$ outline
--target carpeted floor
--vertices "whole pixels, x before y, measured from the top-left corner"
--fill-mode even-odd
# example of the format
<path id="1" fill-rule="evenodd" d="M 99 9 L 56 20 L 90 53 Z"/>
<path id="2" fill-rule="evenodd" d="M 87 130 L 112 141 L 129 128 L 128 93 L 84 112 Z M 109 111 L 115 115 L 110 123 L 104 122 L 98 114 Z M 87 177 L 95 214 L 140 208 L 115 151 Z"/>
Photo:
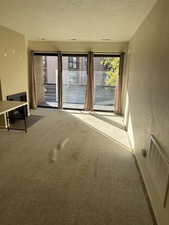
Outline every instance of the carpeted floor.
<path id="1" fill-rule="evenodd" d="M 41 109 L 34 112 L 33 115 L 44 116 L 40 120 L 30 127 L 27 134 L 23 132 L 0 130 L 0 224 L 3 225 L 154 225 L 135 163 L 131 153 L 123 145 L 100 132 L 98 128 L 99 121 L 96 128 L 96 117 L 83 114 L 83 119 L 70 112 L 58 112 L 54 110 Z M 69 139 L 67 144 L 59 151 L 54 156 L 54 160 L 50 160 L 51 154 L 65 138 Z M 92 126 L 92 118 L 94 118 L 95 126 Z M 90 119 L 90 126 L 85 120 L 85 115 L 88 122 Z M 111 127 L 106 127 L 105 132 L 109 128 L 111 134 Z M 104 123 L 108 124 L 106 120 L 100 123 Z"/>

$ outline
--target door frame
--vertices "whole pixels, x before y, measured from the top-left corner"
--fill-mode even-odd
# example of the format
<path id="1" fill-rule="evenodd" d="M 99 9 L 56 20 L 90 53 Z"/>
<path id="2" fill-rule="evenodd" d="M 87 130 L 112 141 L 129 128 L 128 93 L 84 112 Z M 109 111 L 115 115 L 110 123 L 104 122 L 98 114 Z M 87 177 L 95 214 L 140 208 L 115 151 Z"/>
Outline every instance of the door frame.
<path id="1" fill-rule="evenodd" d="M 62 66 L 62 56 L 86 56 L 87 58 L 87 67 L 91 65 L 89 65 L 88 54 L 88 52 L 79 53 L 67 52 L 62 51 L 64 52 L 56 51 L 58 52 L 52 51 L 53 52 L 37 51 L 31 51 L 32 59 L 34 55 L 49 56 L 57 56 L 58 60 L 58 106 L 54 107 L 50 106 L 40 106 L 38 107 L 47 108 L 65 109 L 72 110 L 77 110 L 82 111 L 86 109 L 82 108 L 84 109 L 72 108 L 63 107 L 63 88 L 62 81 L 63 83 L 62 74 L 63 73 Z M 107 53 L 101 52 L 102 53 L 97 52 L 93 52 L 93 60 L 95 56 L 96 57 L 118 57 L 120 58 L 119 73 L 119 79 L 121 83 L 121 91 L 122 92 L 123 75 L 124 57 L 124 52 L 111 53 Z M 93 109 L 93 111 L 104 112 L 115 112 L 114 110 L 110 111 L 111 110 L 103 110 Z M 119 98 L 121 99 L 121 95 L 122 95 L 120 92 L 120 94 Z M 60 60 L 59 58 L 60 56 Z M 33 63 L 32 64 L 33 66 Z M 88 73 L 87 74 L 88 76 Z"/>
<path id="2" fill-rule="evenodd" d="M 58 69 L 58 74 L 57 78 L 58 82 L 58 104 L 57 106 L 53 106 L 41 105 L 37 107 L 42 108 L 48 108 L 59 109 L 60 107 L 60 100 L 59 102 L 60 96 L 60 88 L 59 81 L 60 83 L 59 75 L 60 77 L 59 71 Z M 58 52 L 39 52 L 33 51 L 32 54 L 32 58 L 37 55 L 38 56 L 57 56 L 58 65 L 59 65 Z"/>
<path id="3" fill-rule="evenodd" d="M 118 57 L 120 58 L 119 71 L 119 80 L 121 76 L 121 74 L 122 68 L 120 68 L 124 65 L 121 63 L 123 60 L 121 53 L 111 53 L 113 54 L 109 53 L 94 53 L 93 56 L 93 60 L 94 62 L 94 57 Z M 110 112 L 114 113 L 116 111 L 114 110 L 108 110 L 94 109 L 94 103 L 93 105 L 93 111 L 96 112 Z M 94 72 L 93 70 L 93 75 L 94 73 Z M 94 67 L 92 68 L 94 69 Z M 93 97 L 94 99 L 94 96 Z M 121 99 L 121 96 L 120 97 Z"/>
<path id="4" fill-rule="evenodd" d="M 87 73 L 88 59 L 88 53 L 62 53 L 62 57 L 66 56 L 69 57 L 69 56 L 76 57 L 86 57 L 87 59 L 86 71 Z M 84 111 L 85 109 L 85 107 L 81 109 L 77 108 L 62 107 L 63 109 L 70 110 L 75 110 Z M 63 92 L 63 84 L 61 88 L 62 88 L 62 94 Z M 62 106 L 63 104 L 63 97 L 62 99 Z M 62 71 L 62 77 L 63 75 L 63 69 Z M 87 75 L 88 77 L 88 72 Z M 62 81 L 63 83 L 63 78 Z M 62 59 L 63 61 L 63 58 Z"/>

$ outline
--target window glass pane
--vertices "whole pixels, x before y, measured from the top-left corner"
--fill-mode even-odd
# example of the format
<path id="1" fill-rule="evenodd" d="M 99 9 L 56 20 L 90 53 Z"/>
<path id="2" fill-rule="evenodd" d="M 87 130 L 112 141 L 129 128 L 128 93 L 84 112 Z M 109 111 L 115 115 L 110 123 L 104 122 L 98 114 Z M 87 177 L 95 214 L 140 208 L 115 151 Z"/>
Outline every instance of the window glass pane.
<path id="1" fill-rule="evenodd" d="M 96 56 L 94 58 L 94 103 L 93 108 L 96 110 L 114 111 L 115 99 L 115 94 L 117 83 L 118 85 L 119 71 L 120 57 Z"/>
<path id="2" fill-rule="evenodd" d="M 58 105 L 58 81 L 57 83 L 58 77 L 58 60 L 57 56 L 47 56 L 35 55 L 33 56 L 34 64 L 34 72 L 37 78 L 38 82 L 38 99 L 40 99 L 39 106 L 44 106 L 57 107 Z"/>
<path id="3" fill-rule="evenodd" d="M 83 109 L 84 107 L 85 98 L 87 81 L 87 67 L 84 63 L 84 58 L 87 58 L 87 56 L 83 56 L 73 57 L 73 64 L 71 68 L 70 67 L 68 62 L 69 60 L 69 56 L 64 56 L 62 57 L 63 69 L 63 106 L 64 108 L 68 108 Z M 78 67 L 77 65 L 78 62 Z M 72 69 L 73 66 L 73 71 Z"/>

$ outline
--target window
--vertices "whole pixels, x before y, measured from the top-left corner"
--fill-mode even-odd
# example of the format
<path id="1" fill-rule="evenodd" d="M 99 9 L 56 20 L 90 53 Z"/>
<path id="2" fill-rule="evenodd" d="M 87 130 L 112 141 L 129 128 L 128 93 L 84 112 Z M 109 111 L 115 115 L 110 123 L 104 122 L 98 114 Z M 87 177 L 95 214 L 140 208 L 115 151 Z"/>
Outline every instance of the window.
<path id="1" fill-rule="evenodd" d="M 68 59 L 68 68 L 71 69 L 79 69 L 79 58 L 75 56 L 69 56 Z"/>
<path id="2" fill-rule="evenodd" d="M 122 68 L 120 71 L 120 66 L 122 65 L 123 55 L 117 54 L 114 55 L 94 53 L 90 52 L 90 53 L 61 54 L 57 55 L 57 53 L 33 53 L 33 59 L 34 61 L 33 68 L 40 85 L 38 95 L 40 99 L 40 106 L 65 108 L 70 109 L 79 109 L 107 111 L 120 111 L 120 98 L 122 82 Z"/>
<path id="3" fill-rule="evenodd" d="M 84 109 L 85 105 L 85 101 L 87 82 L 87 66 L 84 65 L 84 61 L 86 61 L 87 57 L 88 56 L 84 54 L 80 55 L 80 53 L 77 57 L 77 55 L 66 55 L 62 56 L 62 64 L 64 65 L 64 69 L 62 75 L 62 87 L 63 99 L 62 97 L 63 104 L 63 108 L 76 109 Z M 70 63 L 71 65 L 71 69 L 69 69 Z M 72 66 L 74 63 L 74 67 Z M 74 57 L 74 62 L 73 60 Z M 75 68 L 76 65 L 76 70 Z"/>
<path id="4" fill-rule="evenodd" d="M 38 82 L 38 106 L 45 107 L 58 107 L 59 98 L 58 95 L 58 56 L 53 54 L 53 55 L 42 53 L 36 54 L 36 52 L 33 56 L 33 67 L 34 73 L 37 78 Z"/>
<path id="5" fill-rule="evenodd" d="M 118 84 L 120 65 L 120 56 L 98 55 L 94 55 L 94 88 L 93 105 L 93 109 L 95 110 L 114 111 L 116 97 L 116 93 Z"/>
<path id="6" fill-rule="evenodd" d="M 87 66 L 87 57 L 85 57 L 83 58 L 84 62 L 84 65 Z"/>

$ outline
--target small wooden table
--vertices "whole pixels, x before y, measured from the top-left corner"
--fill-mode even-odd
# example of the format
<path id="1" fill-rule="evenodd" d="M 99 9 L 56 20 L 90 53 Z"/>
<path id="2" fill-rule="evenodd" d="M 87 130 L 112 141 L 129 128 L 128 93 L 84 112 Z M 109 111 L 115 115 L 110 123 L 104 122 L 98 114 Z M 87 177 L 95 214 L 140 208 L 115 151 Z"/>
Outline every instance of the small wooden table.
<path id="1" fill-rule="evenodd" d="M 8 131 L 13 128 L 10 127 L 10 121 L 8 113 L 11 111 L 12 111 L 18 108 L 23 107 L 24 115 L 24 129 L 16 129 L 19 130 L 25 130 L 26 133 L 27 131 L 27 107 L 28 103 L 27 102 L 15 101 L 0 101 L 0 115 L 6 115 L 6 117 L 7 127 Z"/>

